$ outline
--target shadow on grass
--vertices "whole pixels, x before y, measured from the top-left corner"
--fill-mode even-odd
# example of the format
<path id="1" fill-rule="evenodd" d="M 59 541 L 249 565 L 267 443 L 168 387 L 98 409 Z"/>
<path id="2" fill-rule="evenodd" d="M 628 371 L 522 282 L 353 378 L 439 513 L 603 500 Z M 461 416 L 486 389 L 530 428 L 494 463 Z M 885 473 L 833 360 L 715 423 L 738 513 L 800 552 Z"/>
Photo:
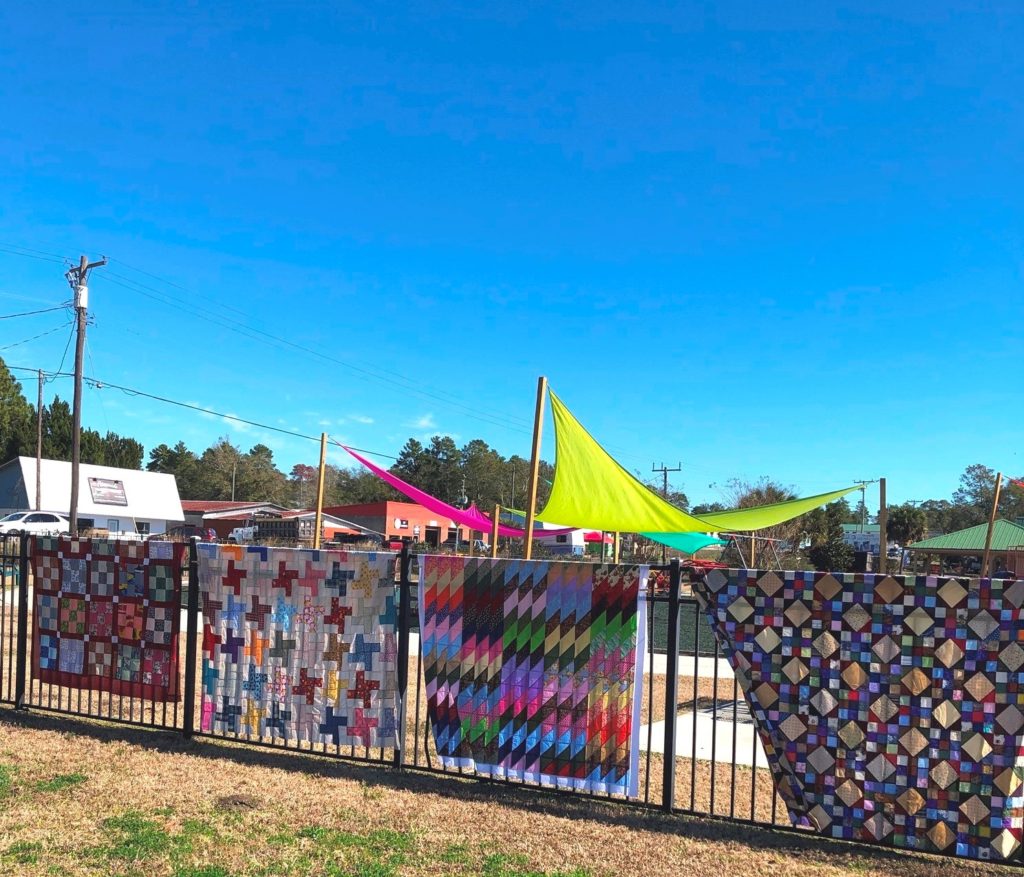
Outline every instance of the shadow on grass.
<path id="1" fill-rule="evenodd" d="M 867 870 L 899 863 L 906 872 L 912 862 L 919 865 L 921 874 L 931 874 L 945 858 L 835 840 L 764 826 L 693 815 L 664 813 L 655 807 L 644 808 L 583 795 L 527 786 L 521 787 L 479 778 L 437 774 L 414 768 L 396 769 L 387 763 L 373 764 L 345 761 L 312 753 L 256 747 L 244 743 L 197 737 L 187 741 L 179 732 L 126 726 L 1 707 L 0 721 L 23 728 L 73 734 L 106 743 L 119 742 L 155 751 L 295 772 L 329 779 L 336 778 L 360 782 L 368 786 L 449 797 L 457 795 L 460 800 L 496 804 L 567 819 L 593 821 L 692 839 L 744 846 L 761 851 L 770 850 L 796 857 L 833 857 Z M 968 870 L 973 863 L 992 874 L 993 864 L 961 861 L 959 866 Z M 1022 873 L 1015 867 L 1005 873 Z"/>

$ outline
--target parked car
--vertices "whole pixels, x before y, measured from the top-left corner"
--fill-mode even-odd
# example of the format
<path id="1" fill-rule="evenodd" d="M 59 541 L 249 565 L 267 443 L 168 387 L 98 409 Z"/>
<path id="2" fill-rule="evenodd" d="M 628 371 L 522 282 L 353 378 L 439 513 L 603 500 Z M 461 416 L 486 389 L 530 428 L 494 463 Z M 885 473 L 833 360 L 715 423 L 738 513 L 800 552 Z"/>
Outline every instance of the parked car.
<path id="1" fill-rule="evenodd" d="M 442 551 L 448 551 L 452 552 L 456 551 L 469 553 L 471 548 L 471 542 L 473 553 L 479 555 L 489 553 L 491 547 L 482 540 L 478 539 L 473 540 L 465 539 L 460 539 L 457 544 L 455 538 L 450 538 L 443 541 L 439 547 Z"/>
<path id="2" fill-rule="evenodd" d="M 69 532 L 70 522 L 67 516 L 59 513 L 36 511 L 20 511 L 11 513 L 0 519 L 0 534 L 7 533 L 27 532 L 36 535 L 44 535 L 65 534 Z"/>

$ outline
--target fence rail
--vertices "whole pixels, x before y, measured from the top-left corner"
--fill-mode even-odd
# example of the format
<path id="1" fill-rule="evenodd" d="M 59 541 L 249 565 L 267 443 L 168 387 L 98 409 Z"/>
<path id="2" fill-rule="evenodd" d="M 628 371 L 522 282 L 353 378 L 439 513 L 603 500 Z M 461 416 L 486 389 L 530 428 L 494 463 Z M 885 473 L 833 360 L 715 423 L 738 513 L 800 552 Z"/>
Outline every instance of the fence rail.
<path id="1" fill-rule="evenodd" d="M 724 659 L 696 598 L 691 595 L 678 561 L 652 569 L 668 587 L 648 591 L 647 635 L 644 655 L 640 737 L 639 794 L 635 799 L 604 792 L 583 792 L 543 787 L 546 791 L 580 795 L 679 814 L 688 814 L 805 833 L 810 830 L 793 827 L 775 786 L 753 719 L 729 663 Z M 86 691 L 40 680 L 34 673 L 33 594 L 29 537 L 0 536 L 0 702 L 22 710 L 35 710 L 138 726 L 346 760 L 461 777 L 472 777 L 497 784 L 543 788 L 531 780 L 491 778 L 465 769 L 446 767 L 438 755 L 428 717 L 422 652 L 419 639 L 415 559 L 406 549 L 397 557 L 398 620 L 398 744 L 392 749 L 257 737 L 246 731 L 201 730 L 197 725 L 202 708 L 202 632 L 199 572 L 195 543 L 191 549 L 180 596 L 182 622 L 176 644 L 179 698 L 161 703 L 103 691 Z"/>

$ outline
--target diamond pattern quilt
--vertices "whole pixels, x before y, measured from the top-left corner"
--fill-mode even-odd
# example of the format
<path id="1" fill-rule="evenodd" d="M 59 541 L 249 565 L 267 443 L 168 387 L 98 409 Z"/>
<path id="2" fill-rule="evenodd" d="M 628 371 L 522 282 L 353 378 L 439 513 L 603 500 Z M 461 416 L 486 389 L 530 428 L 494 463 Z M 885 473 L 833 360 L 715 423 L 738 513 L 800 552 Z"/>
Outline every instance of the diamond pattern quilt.
<path id="1" fill-rule="evenodd" d="M 37 536 L 31 549 L 34 580 L 33 645 L 32 675 L 40 681 L 80 689 L 102 691 L 161 702 L 179 699 L 178 648 L 182 574 L 187 546 L 166 542 L 97 540 Z"/>
<path id="2" fill-rule="evenodd" d="M 547 785 L 636 796 L 637 791 L 639 715 L 644 647 L 647 567 L 430 556 L 421 559 L 419 601 L 424 673 L 430 719 L 437 751 L 445 767 L 469 768 L 488 776 L 522 779 Z"/>
<path id="3" fill-rule="evenodd" d="M 201 730 L 205 732 L 228 733 L 250 738 L 270 737 L 342 746 L 395 747 L 397 738 L 397 616 L 394 554 L 200 544 L 198 548 L 204 626 Z"/>
<path id="4" fill-rule="evenodd" d="M 1024 581 L 806 572 L 714 570 L 694 587 L 721 645 L 730 660 L 752 710 L 779 791 L 794 823 L 831 836 L 985 859 L 1007 859 L 1019 851 L 1024 823 L 1024 627 L 1021 623 Z"/>

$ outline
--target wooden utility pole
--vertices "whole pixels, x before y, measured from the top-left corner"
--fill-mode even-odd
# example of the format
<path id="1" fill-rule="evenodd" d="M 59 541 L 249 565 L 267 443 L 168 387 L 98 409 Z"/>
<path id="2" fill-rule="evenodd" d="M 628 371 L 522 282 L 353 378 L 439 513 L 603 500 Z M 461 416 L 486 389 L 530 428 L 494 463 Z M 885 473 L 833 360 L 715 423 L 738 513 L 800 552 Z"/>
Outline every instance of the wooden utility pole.
<path id="1" fill-rule="evenodd" d="M 620 560 L 620 532 L 614 532 L 613 555 L 613 564 L 619 564 Z"/>
<path id="2" fill-rule="evenodd" d="M 661 467 L 655 467 L 652 463 L 652 472 L 661 472 L 663 477 L 662 496 L 667 502 L 668 490 L 668 473 L 681 471 L 681 462 L 679 462 L 676 467 L 672 468 L 666 467 L 663 462 Z M 661 551 L 662 555 L 662 564 L 667 563 L 667 546 L 662 545 Z"/>
<path id="3" fill-rule="evenodd" d="M 528 560 L 532 558 L 532 546 L 536 509 L 536 500 L 538 488 L 542 432 L 545 397 L 547 389 L 547 382 L 546 377 L 540 376 L 538 382 L 532 449 L 529 478 L 524 540 L 524 558 Z"/>
<path id="4" fill-rule="evenodd" d="M 499 526 L 501 506 L 497 504 L 494 509 L 491 532 L 491 539 L 490 554 L 491 558 L 497 558 L 498 554 L 498 546 Z"/>
<path id="5" fill-rule="evenodd" d="M 35 510 L 41 510 L 41 472 L 42 450 L 42 437 L 43 433 L 42 426 L 43 391 L 44 381 L 43 371 L 39 369 L 38 374 L 37 419 L 36 475 Z"/>
<path id="6" fill-rule="evenodd" d="M 1000 497 L 1002 480 L 1002 475 L 1000 471 L 996 477 L 993 502 L 989 518 L 987 530 L 981 572 L 981 577 L 987 577 L 989 573 L 991 554 L 991 546 Z"/>
<path id="7" fill-rule="evenodd" d="M 879 479 L 880 504 L 878 518 L 880 546 L 879 563 L 879 570 L 883 575 L 888 573 L 887 534 L 887 510 L 886 487 L 886 479 L 883 477 Z"/>
<path id="8" fill-rule="evenodd" d="M 72 536 L 77 535 L 78 527 L 79 471 L 80 463 L 81 416 L 83 367 L 88 303 L 88 275 L 91 269 L 105 265 L 107 261 L 105 257 L 96 262 L 89 263 L 87 257 L 82 255 L 79 266 L 70 268 L 65 276 L 74 292 L 74 303 L 77 327 L 74 381 L 72 450 L 71 471 L 69 529 Z"/>
<path id="9" fill-rule="evenodd" d="M 321 440 L 316 507 L 314 541 L 313 547 L 319 549 L 321 545 L 323 518 L 323 503 L 325 482 L 326 466 L 327 433 L 322 433 Z"/>

